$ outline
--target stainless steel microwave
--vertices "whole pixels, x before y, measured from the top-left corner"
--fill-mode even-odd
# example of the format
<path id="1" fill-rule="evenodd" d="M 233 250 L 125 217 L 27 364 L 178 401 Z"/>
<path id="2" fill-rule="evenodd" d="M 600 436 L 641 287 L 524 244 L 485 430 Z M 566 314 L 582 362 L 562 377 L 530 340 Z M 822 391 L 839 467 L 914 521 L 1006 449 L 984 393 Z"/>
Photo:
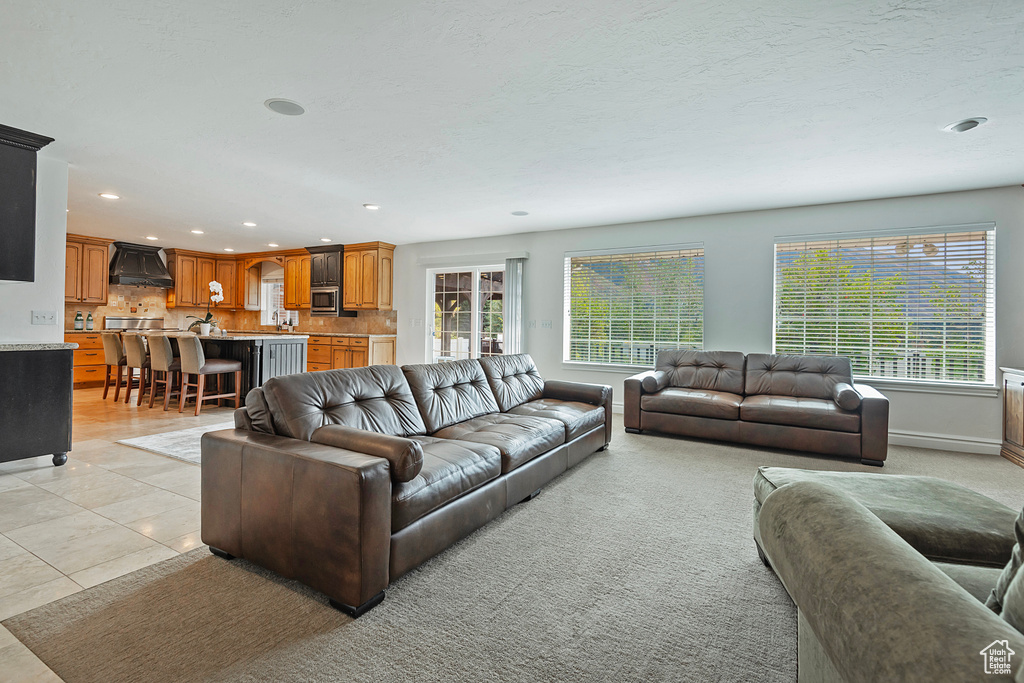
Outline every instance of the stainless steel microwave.
<path id="1" fill-rule="evenodd" d="M 311 288 L 311 305 L 310 312 L 312 316 L 333 317 L 338 317 L 341 313 L 340 287 L 317 287 Z"/>

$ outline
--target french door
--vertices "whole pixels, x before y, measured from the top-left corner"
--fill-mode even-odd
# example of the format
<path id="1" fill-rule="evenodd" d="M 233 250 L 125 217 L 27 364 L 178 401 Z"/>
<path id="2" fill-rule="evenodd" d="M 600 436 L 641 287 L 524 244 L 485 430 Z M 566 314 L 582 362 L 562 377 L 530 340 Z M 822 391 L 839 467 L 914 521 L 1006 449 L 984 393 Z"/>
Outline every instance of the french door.
<path id="1" fill-rule="evenodd" d="M 433 323 L 430 329 L 429 345 L 431 362 L 442 362 L 502 354 L 504 342 L 504 319 L 503 314 L 504 266 L 484 266 L 472 268 L 432 270 L 433 296 L 429 304 Z"/>

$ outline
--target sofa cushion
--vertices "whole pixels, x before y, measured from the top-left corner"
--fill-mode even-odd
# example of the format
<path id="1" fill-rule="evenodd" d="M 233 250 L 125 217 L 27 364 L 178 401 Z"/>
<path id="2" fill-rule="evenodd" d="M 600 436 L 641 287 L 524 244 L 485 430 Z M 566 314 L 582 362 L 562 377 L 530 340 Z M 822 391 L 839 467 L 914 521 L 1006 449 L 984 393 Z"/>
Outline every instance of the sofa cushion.
<path id="1" fill-rule="evenodd" d="M 744 398 L 739 410 L 740 417 L 742 421 L 779 425 L 784 425 L 856 433 L 860 432 L 860 416 L 857 412 L 843 410 L 832 400 L 786 396 L 758 395 Z"/>
<path id="2" fill-rule="evenodd" d="M 544 386 L 544 380 L 540 375 L 531 356 L 527 354 L 514 354 L 497 356 L 483 357 L 479 361 L 501 412 L 507 412 L 518 405 L 541 398 Z"/>
<path id="3" fill-rule="evenodd" d="M 402 368 L 428 433 L 433 433 L 460 422 L 482 415 L 500 411 L 479 361 L 474 359 L 434 364 L 408 365 Z"/>
<path id="4" fill-rule="evenodd" d="M 399 367 L 388 365 L 376 365 L 371 367 L 296 374 L 276 377 L 264 383 L 262 390 L 273 419 L 274 428 L 278 434 L 308 441 L 316 429 L 329 424 L 339 424 L 395 436 L 423 435 L 426 431 L 408 384 Z"/>
<path id="5" fill-rule="evenodd" d="M 1022 559 L 1022 546 L 1024 546 L 1024 509 L 1015 521 L 1014 528 L 1015 543 L 1013 547 L 1010 559 L 1002 570 L 994 585 L 985 604 L 998 614 L 1002 611 L 1006 593 L 1009 586 L 1017 574 L 1021 573 Z"/>
<path id="6" fill-rule="evenodd" d="M 1004 620 L 1006 621 L 1018 631 L 1024 633 L 1024 572 L 1018 571 L 1010 583 L 1003 598 L 1003 604 L 1001 614 Z"/>
<path id="7" fill-rule="evenodd" d="M 605 414 L 604 408 L 593 404 L 549 398 L 543 398 L 519 405 L 511 409 L 511 414 L 541 417 L 557 420 L 563 423 L 565 427 L 565 440 L 570 441 L 587 432 L 604 424 Z"/>
<path id="8" fill-rule="evenodd" d="M 668 386 L 673 387 L 699 389 L 740 394 L 744 394 L 744 372 L 745 362 L 744 355 L 739 352 L 713 352 L 682 349 L 671 349 L 658 352 L 655 368 L 668 374 Z"/>
<path id="9" fill-rule="evenodd" d="M 420 444 L 423 454 L 422 466 L 417 476 L 407 482 L 394 484 L 392 490 L 392 532 L 398 531 L 438 508 L 496 478 L 501 472 L 501 456 L 497 448 L 484 444 L 421 436 L 411 438 Z"/>
<path id="10" fill-rule="evenodd" d="M 838 383 L 852 384 L 852 369 L 848 358 L 836 356 L 761 354 L 749 354 L 746 359 L 745 394 L 805 397 L 833 400 L 834 386 Z"/>
<path id="11" fill-rule="evenodd" d="M 657 393 L 643 395 L 639 403 L 643 411 L 731 420 L 739 420 L 740 408 L 743 397 L 734 393 L 706 390 L 668 387 Z"/>
<path id="12" fill-rule="evenodd" d="M 1013 530 L 1016 513 L 1004 505 L 957 484 L 930 477 L 854 472 L 834 472 L 775 467 L 760 467 L 754 479 L 754 498 L 760 503 L 777 488 L 800 481 L 813 481 L 840 489 L 865 506 L 920 553 L 932 560 L 1002 568 L 1009 559 L 1014 542 Z"/>
<path id="13" fill-rule="evenodd" d="M 487 444 L 497 447 L 501 454 L 501 473 L 507 473 L 534 458 L 564 443 L 566 439 L 564 423 L 553 419 L 507 413 L 492 413 L 465 421 L 438 431 L 432 436 Z"/>
<path id="14" fill-rule="evenodd" d="M 273 417 L 268 405 L 262 388 L 256 387 L 249 391 L 245 398 L 246 410 L 251 426 L 250 430 L 270 434 L 277 434 L 273 422 Z"/>

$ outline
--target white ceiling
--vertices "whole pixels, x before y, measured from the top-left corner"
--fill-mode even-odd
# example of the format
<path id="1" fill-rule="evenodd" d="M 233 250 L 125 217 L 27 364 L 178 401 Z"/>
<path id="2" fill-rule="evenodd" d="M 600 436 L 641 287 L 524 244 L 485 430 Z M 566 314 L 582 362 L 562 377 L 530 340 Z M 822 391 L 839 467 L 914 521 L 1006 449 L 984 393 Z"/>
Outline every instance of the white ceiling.
<path id="1" fill-rule="evenodd" d="M 58 139 L 47 151 L 70 162 L 69 231 L 138 241 L 155 234 L 161 246 L 238 251 L 317 244 L 325 236 L 342 243 L 378 239 L 400 243 L 1017 184 L 1024 180 L 1024 14 L 1020 0 L 724 0 L 719 2 L 618 0 L 246 1 L 77 0 L 72 2 L 5 2 L 0 21 L 0 122 Z M 308 109 L 302 117 L 277 116 L 262 105 L 270 97 L 293 98 Z M 969 116 L 988 116 L 990 124 L 960 135 L 941 132 L 942 126 Z M 96 196 L 106 190 L 123 196 L 115 203 Z M 362 209 L 364 201 L 382 205 L 377 213 Z"/>

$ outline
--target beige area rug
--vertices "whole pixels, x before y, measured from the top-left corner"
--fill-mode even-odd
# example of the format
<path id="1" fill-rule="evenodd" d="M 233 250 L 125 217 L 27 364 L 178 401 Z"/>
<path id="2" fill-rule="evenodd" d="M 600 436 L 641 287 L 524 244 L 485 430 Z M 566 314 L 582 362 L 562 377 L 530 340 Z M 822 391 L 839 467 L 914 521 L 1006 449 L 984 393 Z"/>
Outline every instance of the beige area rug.
<path id="1" fill-rule="evenodd" d="M 201 464 L 201 437 L 208 432 L 234 428 L 234 422 L 226 422 L 213 425 L 189 428 L 181 430 L 120 440 L 117 443 L 160 454 L 195 464 Z"/>
<path id="2" fill-rule="evenodd" d="M 794 681 L 796 677 L 796 611 L 776 577 L 759 562 L 752 541 L 751 483 L 758 464 L 865 471 L 860 464 L 670 438 L 617 434 L 609 452 L 597 454 L 545 488 L 537 499 L 519 506 L 398 581 L 380 606 L 354 621 L 327 606 L 325 597 L 242 561 L 227 562 L 200 549 L 6 620 L 3 624 L 66 681 L 466 681 Z M 1024 487 L 1024 471 L 1000 458 L 894 447 L 891 462 L 880 474 L 929 473 L 959 481 L 1019 508 Z"/>

